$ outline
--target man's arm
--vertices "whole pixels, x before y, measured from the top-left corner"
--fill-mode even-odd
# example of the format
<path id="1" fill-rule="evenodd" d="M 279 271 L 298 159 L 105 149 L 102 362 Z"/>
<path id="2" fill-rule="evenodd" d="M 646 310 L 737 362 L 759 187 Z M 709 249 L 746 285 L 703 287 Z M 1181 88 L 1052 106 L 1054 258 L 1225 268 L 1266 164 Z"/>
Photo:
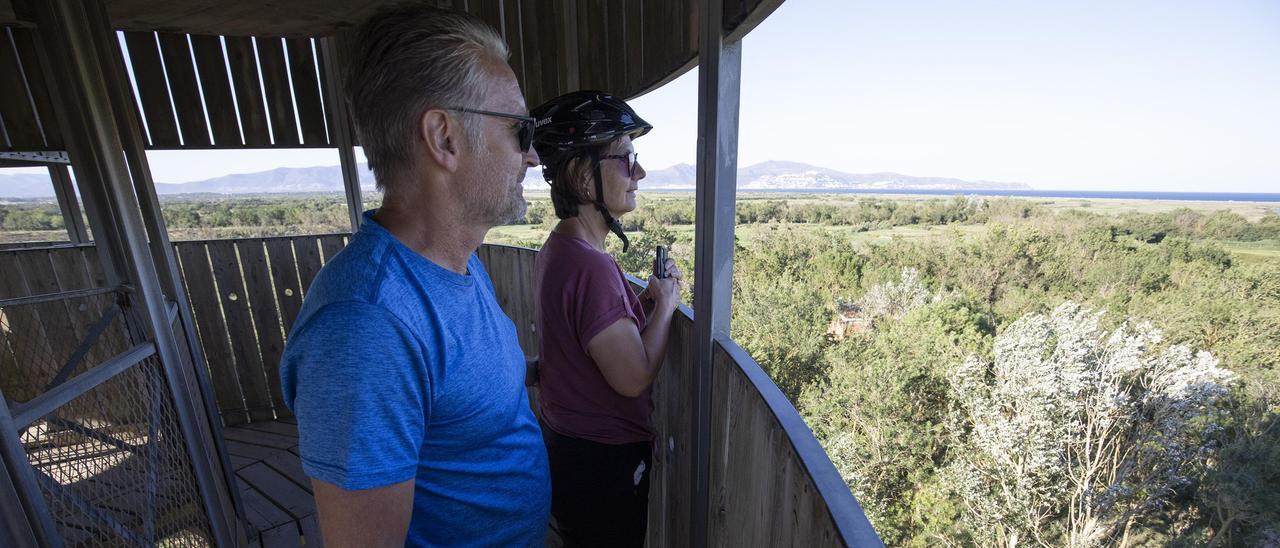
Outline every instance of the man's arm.
<path id="1" fill-rule="evenodd" d="M 414 479 L 378 488 L 349 491 L 324 481 L 312 478 L 311 482 L 317 507 L 319 522 L 325 545 L 338 548 L 353 547 L 404 547 L 413 507 Z"/>

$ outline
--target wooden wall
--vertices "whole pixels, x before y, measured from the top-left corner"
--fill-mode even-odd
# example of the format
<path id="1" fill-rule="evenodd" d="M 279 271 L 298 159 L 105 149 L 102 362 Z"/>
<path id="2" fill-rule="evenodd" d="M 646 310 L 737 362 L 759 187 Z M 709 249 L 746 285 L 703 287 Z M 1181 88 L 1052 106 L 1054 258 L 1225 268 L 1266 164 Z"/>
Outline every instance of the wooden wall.
<path id="1" fill-rule="evenodd" d="M 792 406 L 746 353 L 730 342 L 728 347 L 717 345 L 713 360 L 713 385 L 709 529 L 713 546 L 826 546 L 876 544 L 880 542 L 837 472 Z M 174 244 L 202 346 L 209 365 L 216 401 L 227 425 L 289 416 L 279 391 L 278 359 L 309 284 L 319 268 L 345 246 L 347 234 L 178 242 Z M 692 420 L 696 346 L 691 312 L 682 306 L 673 322 L 666 360 L 654 387 L 655 460 L 651 475 L 649 546 L 683 546 L 689 544 L 692 491 Z M 0 251 L 0 299 L 64 290 L 100 287 L 104 284 L 93 246 L 64 246 L 55 248 Z M 495 286 L 498 302 L 515 324 L 525 354 L 537 353 L 532 291 L 535 250 L 486 244 L 478 252 Z M 50 334 L 43 344 L 56 343 L 61 335 Z M 21 321 L 45 321 L 32 317 Z"/>
<path id="2" fill-rule="evenodd" d="M 198 10 L 182 6 L 194 2 L 115 2 L 107 3 L 114 26 L 125 30 L 123 44 L 148 149 L 304 148 L 337 146 L 325 120 L 332 101 L 323 91 L 321 78 L 342 72 L 325 66 L 315 38 L 345 31 L 377 9 L 377 2 L 315 4 L 288 10 L 289 2 L 230 1 Z M 530 108 L 564 93 L 580 89 L 599 89 L 624 97 L 635 97 L 670 81 L 694 66 L 698 48 L 700 2 L 693 0 L 436 0 L 433 4 L 465 11 L 484 19 L 502 34 L 511 51 L 509 62 L 521 84 Z M 0 31 L 0 101 L 0 151 L 59 151 L 65 149 L 43 70 L 35 30 L 6 25 Z M 725 35 L 737 40 L 781 4 L 781 0 L 726 0 L 722 27 Z M 4 17 L 4 3 L 0 3 L 0 25 L 14 19 Z"/>

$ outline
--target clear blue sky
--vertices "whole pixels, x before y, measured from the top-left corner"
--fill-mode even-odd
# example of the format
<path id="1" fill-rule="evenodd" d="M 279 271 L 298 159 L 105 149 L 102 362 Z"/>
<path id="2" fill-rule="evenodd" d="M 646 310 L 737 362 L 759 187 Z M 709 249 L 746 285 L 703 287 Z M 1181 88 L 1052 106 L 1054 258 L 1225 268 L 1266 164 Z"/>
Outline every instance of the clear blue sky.
<path id="1" fill-rule="evenodd" d="M 744 40 L 739 165 L 773 159 L 798 161 L 855 173 L 886 171 L 920 175 L 1023 182 L 1045 189 L 1280 192 L 1280 1 L 924 2 L 788 0 Z M 689 75 L 635 102 L 641 114 L 658 127 L 636 145 L 653 167 L 693 159 L 697 75 Z"/>
<path id="2" fill-rule="evenodd" d="M 745 39 L 740 136 L 740 166 L 767 160 L 792 160 L 855 173 L 890 171 L 914 175 L 1028 183 L 1039 189 L 1280 192 L 1280 0 L 1181 1 L 973 2 L 789 0 Z M 657 129 L 637 143 L 642 161 L 651 169 L 695 160 L 696 70 L 633 103 Z M 337 165 L 334 151 L 199 152 L 150 154 L 156 181 L 180 182 L 283 166 Z"/>

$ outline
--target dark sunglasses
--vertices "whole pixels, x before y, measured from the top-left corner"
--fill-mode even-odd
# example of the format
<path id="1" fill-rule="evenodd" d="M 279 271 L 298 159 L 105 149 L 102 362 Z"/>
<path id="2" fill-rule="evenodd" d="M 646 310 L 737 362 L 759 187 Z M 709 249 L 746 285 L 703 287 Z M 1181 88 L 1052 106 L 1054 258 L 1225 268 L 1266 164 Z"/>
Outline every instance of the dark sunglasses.
<path id="1" fill-rule="evenodd" d="M 613 159 L 623 160 L 627 167 L 627 173 L 629 178 L 634 178 L 638 161 L 638 154 L 634 152 L 623 155 L 606 155 L 600 156 L 600 160 Z"/>
<path id="2" fill-rule="evenodd" d="M 461 107 L 450 107 L 450 110 L 468 113 L 512 119 L 519 122 L 516 128 L 516 134 L 518 141 L 520 151 L 528 151 L 533 141 L 536 119 L 529 116 L 480 110 Z"/>

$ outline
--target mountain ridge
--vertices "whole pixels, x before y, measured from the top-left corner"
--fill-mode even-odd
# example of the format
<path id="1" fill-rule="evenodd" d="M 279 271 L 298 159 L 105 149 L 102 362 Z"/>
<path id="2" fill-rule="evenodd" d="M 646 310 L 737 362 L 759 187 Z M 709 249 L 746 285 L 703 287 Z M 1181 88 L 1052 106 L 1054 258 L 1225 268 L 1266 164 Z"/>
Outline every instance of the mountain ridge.
<path id="1" fill-rule="evenodd" d="M 911 176 L 892 172 L 853 174 L 818 166 L 790 161 L 765 161 L 738 169 L 738 190 L 872 190 L 876 189 L 986 190 L 1031 189 L 1028 184 L 985 181 L 970 181 L 956 178 Z M 156 183 L 157 193 L 163 195 L 186 194 L 240 194 L 342 192 L 340 166 L 317 166 L 298 168 L 283 167 L 259 172 L 233 174 L 185 183 Z M 0 197 L 23 199 L 53 197 L 53 192 L 47 174 L 0 175 Z M 696 169 L 693 165 L 683 163 L 648 172 L 641 184 L 641 189 L 658 190 L 691 190 L 695 188 Z M 540 168 L 533 168 L 526 175 L 524 185 L 530 189 L 546 189 Z M 374 177 L 365 164 L 359 164 L 361 188 L 368 190 L 374 189 Z"/>

